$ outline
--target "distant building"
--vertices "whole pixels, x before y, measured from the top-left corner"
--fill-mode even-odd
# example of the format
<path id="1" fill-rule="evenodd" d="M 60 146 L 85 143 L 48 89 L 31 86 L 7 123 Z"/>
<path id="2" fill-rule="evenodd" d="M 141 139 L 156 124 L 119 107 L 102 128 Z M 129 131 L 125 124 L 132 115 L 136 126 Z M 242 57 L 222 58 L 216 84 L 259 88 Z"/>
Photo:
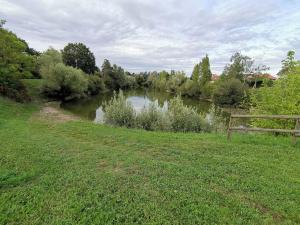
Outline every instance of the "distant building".
<path id="1" fill-rule="evenodd" d="M 266 74 L 255 74 L 247 76 L 248 81 L 249 80 L 262 79 L 276 80 L 278 78 L 270 74 L 264 73 Z"/>
<path id="2" fill-rule="evenodd" d="M 277 79 L 278 78 L 270 74 L 266 73 L 264 74 L 252 74 L 247 76 L 247 81 L 250 87 L 255 87 L 253 88 L 260 87 L 262 85 L 264 80 L 267 81 L 271 81 L 271 82 Z"/>
<path id="3" fill-rule="evenodd" d="M 216 74 L 212 74 L 211 82 L 213 83 L 221 78 L 220 77 L 220 76 Z"/>

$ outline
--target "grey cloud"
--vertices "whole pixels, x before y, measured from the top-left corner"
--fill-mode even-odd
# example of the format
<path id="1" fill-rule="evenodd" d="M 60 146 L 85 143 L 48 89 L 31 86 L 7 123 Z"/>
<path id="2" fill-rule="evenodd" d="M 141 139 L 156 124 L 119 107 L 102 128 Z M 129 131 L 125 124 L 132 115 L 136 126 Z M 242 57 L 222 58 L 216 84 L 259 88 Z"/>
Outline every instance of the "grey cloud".
<path id="1" fill-rule="evenodd" d="M 89 0 L 85 1 L 71 0 L 58 1 L 34 0 L 0 0 L 0 17 L 8 21 L 6 26 L 39 50 L 44 50 L 51 45 L 57 48 L 61 48 L 68 42 L 82 42 L 91 48 L 97 58 L 97 62 L 100 66 L 103 59 L 107 58 L 130 71 L 136 71 L 171 69 L 184 70 L 189 73 L 196 62 L 207 53 L 210 55 L 213 71 L 220 73 L 234 52 L 239 51 L 257 59 L 258 63 L 265 63 L 271 66 L 274 73 L 279 69 L 281 60 L 289 49 L 300 49 L 300 27 L 297 22 L 300 18 L 300 5 L 299 1 L 273 0 L 255 1 L 240 0 L 230 0 L 226 1 L 216 0 L 211 1 L 207 0 L 167 0 L 163 1 L 153 0 Z"/>

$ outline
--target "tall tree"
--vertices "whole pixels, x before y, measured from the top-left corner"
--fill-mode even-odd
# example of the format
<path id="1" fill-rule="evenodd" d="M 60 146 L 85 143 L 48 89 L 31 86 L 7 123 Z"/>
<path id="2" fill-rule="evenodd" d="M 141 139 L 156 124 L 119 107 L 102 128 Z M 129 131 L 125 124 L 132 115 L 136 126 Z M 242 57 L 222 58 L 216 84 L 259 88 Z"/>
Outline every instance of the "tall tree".
<path id="1" fill-rule="evenodd" d="M 238 79 L 243 82 L 245 83 L 246 81 L 247 76 L 252 73 L 253 69 L 254 60 L 247 56 L 242 55 L 241 53 L 237 52 L 231 58 L 231 64 L 227 65 L 224 70 L 223 75 L 228 78 L 232 78 Z"/>
<path id="2" fill-rule="evenodd" d="M 207 82 L 211 81 L 212 75 L 212 73 L 210 67 L 210 63 L 208 55 L 206 55 L 202 60 L 200 66 L 201 64 L 200 71 L 201 76 L 200 81 L 200 85 L 203 87 Z"/>
<path id="3" fill-rule="evenodd" d="M 197 63 L 194 67 L 191 78 L 194 82 L 198 82 L 199 81 L 200 73 L 200 67 L 199 69 L 200 65 L 198 64 Z"/>
<path id="4" fill-rule="evenodd" d="M 288 74 L 294 72 L 297 65 L 298 63 L 299 65 L 299 61 L 296 61 L 295 58 L 295 51 L 289 51 L 287 54 L 287 55 L 286 59 L 282 60 L 282 67 L 278 74 L 279 76 Z"/>
<path id="5" fill-rule="evenodd" d="M 88 47 L 87 47 L 82 43 L 69 43 L 68 45 L 63 48 L 62 55 L 64 64 L 80 69 L 85 72 L 85 73 L 90 74 L 94 73 L 96 69 L 95 59 L 94 54 L 90 51 Z"/>
<path id="6" fill-rule="evenodd" d="M 3 28 L 5 21 L 1 21 L 0 32 L 0 94 L 6 96 L 16 99 L 18 101 L 24 101 L 29 99 L 24 85 L 20 80 L 20 78 L 27 78 L 32 76 L 31 72 L 34 67 L 34 62 L 33 57 L 29 55 L 25 52 L 26 46 L 15 34 Z"/>

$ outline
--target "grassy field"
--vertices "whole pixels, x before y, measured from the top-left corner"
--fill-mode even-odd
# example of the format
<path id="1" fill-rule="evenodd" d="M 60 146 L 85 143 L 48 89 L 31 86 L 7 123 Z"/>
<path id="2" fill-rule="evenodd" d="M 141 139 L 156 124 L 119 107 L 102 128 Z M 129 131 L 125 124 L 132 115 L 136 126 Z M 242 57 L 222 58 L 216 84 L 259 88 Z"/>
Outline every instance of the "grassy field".
<path id="1" fill-rule="evenodd" d="M 225 135 L 209 134 L 182 134 L 151 132 L 106 127 L 86 121 L 55 122 L 52 118 L 38 116 L 39 106 L 33 104 L 23 105 L 0 98 L 0 224 L 213 224 L 300 224 L 300 146 L 291 147 L 290 138 L 261 135 L 250 135 L 234 134 L 232 142 L 227 141 Z"/>

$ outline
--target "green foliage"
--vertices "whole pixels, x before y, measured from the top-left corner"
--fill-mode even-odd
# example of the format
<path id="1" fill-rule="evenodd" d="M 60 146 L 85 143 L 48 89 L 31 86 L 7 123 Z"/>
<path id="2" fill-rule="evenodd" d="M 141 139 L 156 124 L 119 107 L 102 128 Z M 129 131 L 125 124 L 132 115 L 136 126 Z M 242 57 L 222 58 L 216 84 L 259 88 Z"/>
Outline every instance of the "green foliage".
<path id="1" fill-rule="evenodd" d="M 190 107 L 184 105 L 182 99 L 178 96 L 175 98 L 171 99 L 168 108 L 168 112 L 167 112 L 171 125 L 173 131 L 178 132 L 193 132 L 208 131 L 209 126 L 204 120 L 196 111 L 194 108 Z"/>
<path id="2" fill-rule="evenodd" d="M 194 82 L 199 82 L 200 72 L 201 63 L 200 65 L 198 64 L 197 63 L 194 67 L 191 78 Z"/>
<path id="3" fill-rule="evenodd" d="M 168 116 L 153 103 L 148 106 L 149 107 L 144 107 L 141 112 L 137 114 L 136 120 L 136 124 L 137 128 L 140 128 L 151 131 L 159 130 L 166 131 L 171 130 L 171 123 Z"/>
<path id="4" fill-rule="evenodd" d="M 89 75 L 87 76 L 88 84 L 87 93 L 90 95 L 96 95 L 105 90 L 105 86 L 103 81 L 99 76 L 95 75 Z"/>
<path id="5" fill-rule="evenodd" d="M 287 57 L 282 62 L 282 67 L 278 74 L 280 76 L 286 75 L 295 72 L 297 65 L 299 68 L 300 64 L 300 61 L 295 60 L 295 51 L 290 51 L 287 53 Z"/>
<path id="6" fill-rule="evenodd" d="M 124 88 L 129 85 L 132 85 L 130 78 L 128 80 L 127 77 L 123 68 L 114 64 L 112 67 L 109 61 L 110 60 L 105 59 L 102 66 L 102 72 L 104 79 L 105 84 L 108 89 L 113 90 L 118 90 Z"/>
<path id="7" fill-rule="evenodd" d="M 193 80 L 188 79 L 180 86 L 179 91 L 180 89 L 180 94 L 184 96 L 195 97 L 199 96 L 201 92 L 200 91 L 200 87 L 199 83 L 194 82 Z"/>
<path id="8" fill-rule="evenodd" d="M 213 94 L 213 100 L 216 104 L 221 105 L 228 105 L 237 106 L 241 104 L 245 95 L 246 89 L 239 79 L 227 79 L 224 81 L 220 82 Z"/>
<path id="9" fill-rule="evenodd" d="M 8 74 L 2 74 L 4 75 L 0 75 L 0 95 L 2 95 L 15 100 L 18 102 L 26 102 L 31 100 L 30 96 L 28 95 L 27 90 L 25 86 L 21 81 L 20 79 L 14 76 L 6 75 Z"/>
<path id="10" fill-rule="evenodd" d="M 211 99 L 216 88 L 216 85 L 213 83 L 208 82 L 203 86 L 201 88 L 201 98 L 206 99 Z"/>
<path id="11" fill-rule="evenodd" d="M 130 102 L 127 102 L 121 90 L 118 95 L 114 94 L 114 96 L 109 102 L 105 104 L 104 111 L 105 111 L 104 120 L 105 123 L 110 124 L 114 126 L 122 126 L 130 128 L 141 128 L 147 130 L 159 130 L 163 131 L 186 132 L 191 132 L 210 131 L 210 127 L 208 123 L 197 113 L 195 109 L 188 107 L 184 105 L 182 100 L 179 96 L 171 100 L 167 111 L 164 111 L 158 108 L 158 106 L 154 104 L 144 107 L 140 113 L 136 112 Z"/>
<path id="12" fill-rule="evenodd" d="M 293 73 L 288 75 L 283 76 L 279 79 L 274 82 L 273 86 L 269 87 L 263 87 L 259 89 L 252 93 L 251 97 L 251 101 L 253 105 L 251 112 L 254 114 L 281 115 L 300 115 L 300 67 L 296 67 Z M 254 126 L 262 127 L 275 128 L 294 128 L 295 124 L 293 122 L 285 120 L 263 120 L 254 120 L 253 123 Z"/>
<path id="13" fill-rule="evenodd" d="M 210 80 L 211 82 L 212 74 L 212 73 L 210 69 L 210 64 L 208 55 L 206 55 L 202 60 L 200 64 L 201 65 L 200 68 L 200 76 L 201 74 L 200 81 L 200 86 L 203 88 Z"/>
<path id="14" fill-rule="evenodd" d="M 50 97 L 61 99 L 66 101 L 78 98 L 84 97 L 86 92 L 88 88 L 88 82 L 86 76 L 82 71 L 69 66 L 65 66 L 63 63 L 59 63 L 50 67 L 47 73 L 43 73 L 42 76 L 44 80 L 44 84 L 42 88 L 44 94 Z"/>
<path id="15" fill-rule="evenodd" d="M 228 79 L 238 79 L 243 82 L 245 83 L 247 75 L 252 72 L 254 60 L 253 61 L 250 57 L 242 55 L 241 53 L 235 53 L 231 58 L 231 64 L 227 65 L 224 70 L 222 75 L 224 76 Z"/>
<path id="16" fill-rule="evenodd" d="M 168 81 L 167 82 L 166 87 L 168 92 L 175 93 L 179 93 L 181 85 L 183 85 L 187 79 L 184 72 L 174 72 L 170 77 Z"/>
<path id="17" fill-rule="evenodd" d="M 75 68 L 80 69 L 84 72 L 88 74 L 93 74 L 96 70 L 95 59 L 94 54 L 90 51 L 91 50 L 82 43 L 70 43 L 66 46 L 65 46 L 62 52 L 62 56 L 64 64 L 71 66 Z"/>
<path id="18" fill-rule="evenodd" d="M 110 124 L 114 126 L 119 126 L 124 127 L 131 128 L 135 126 L 135 120 L 136 114 L 133 107 L 130 102 L 127 102 L 125 97 L 124 96 L 122 91 L 118 92 L 118 96 L 115 92 L 113 97 L 109 102 L 105 104 L 104 109 L 105 114 L 104 117 L 104 122 L 108 124 Z"/>
<path id="19" fill-rule="evenodd" d="M 0 28 L 3 28 L 3 26 L 6 22 L 6 20 L 0 19 Z"/>
<path id="20" fill-rule="evenodd" d="M 14 99 L 18 101 L 27 101 L 30 99 L 28 95 L 25 87 L 20 80 L 22 78 L 29 78 L 32 76 L 31 72 L 34 67 L 34 58 L 25 52 L 26 46 L 15 34 L 3 28 L 4 21 L 1 21 L 0 36 L 0 94 Z"/>
<path id="21" fill-rule="evenodd" d="M 57 64 L 62 63 L 63 63 L 62 58 L 62 54 L 58 51 L 51 47 L 49 49 L 44 52 L 38 57 L 37 62 L 38 67 L 39 71 L 40 74 L 43 75 L 49 74 L 51 68 Z"/>

